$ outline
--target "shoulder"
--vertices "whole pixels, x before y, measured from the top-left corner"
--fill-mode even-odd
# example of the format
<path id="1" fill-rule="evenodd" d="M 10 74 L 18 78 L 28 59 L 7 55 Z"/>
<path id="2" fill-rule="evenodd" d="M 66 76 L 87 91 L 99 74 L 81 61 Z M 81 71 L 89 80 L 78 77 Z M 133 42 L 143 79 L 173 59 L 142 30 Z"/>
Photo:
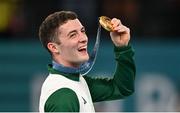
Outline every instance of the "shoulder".
<path id="1" fill-rule="evenodd" d="M 53 93 L 48 99 L 45 104 L 45 112 L 54 112 L 52 111 L 57 112 L 78 112 L 79 110 L 79 103 L 78 98 L 75 92 L 72 90 L 68 88 L 62 88 L 58 90 Z"/>

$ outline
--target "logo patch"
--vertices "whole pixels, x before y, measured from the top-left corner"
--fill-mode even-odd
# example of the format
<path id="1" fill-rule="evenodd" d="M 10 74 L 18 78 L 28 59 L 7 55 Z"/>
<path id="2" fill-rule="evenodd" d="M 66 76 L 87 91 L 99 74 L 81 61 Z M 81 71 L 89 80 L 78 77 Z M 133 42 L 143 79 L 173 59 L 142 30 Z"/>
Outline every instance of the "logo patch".
<path id="1" fill-rule="evenodd" d="M 83 97 L 82 98 L 84 102 L 85 105 L 87 102 Z"/>

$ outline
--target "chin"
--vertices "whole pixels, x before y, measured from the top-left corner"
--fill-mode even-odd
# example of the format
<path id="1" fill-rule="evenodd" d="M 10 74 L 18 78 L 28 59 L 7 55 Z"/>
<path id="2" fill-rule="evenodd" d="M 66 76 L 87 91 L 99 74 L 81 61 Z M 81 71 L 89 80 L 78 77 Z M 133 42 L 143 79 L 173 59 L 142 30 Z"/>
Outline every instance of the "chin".
<path id="1" fill-rule="evenodd" d="M 83 62 L 85 62 L 89 60 L 89 55 L 88 57 L 83 59 Z"/>
<path id="2" fill-rule="evenodd" d="M 88 56 L 81 58 L 80 62 L 81 61 L 83 63 L 89 60 L 89 56 Z"/>

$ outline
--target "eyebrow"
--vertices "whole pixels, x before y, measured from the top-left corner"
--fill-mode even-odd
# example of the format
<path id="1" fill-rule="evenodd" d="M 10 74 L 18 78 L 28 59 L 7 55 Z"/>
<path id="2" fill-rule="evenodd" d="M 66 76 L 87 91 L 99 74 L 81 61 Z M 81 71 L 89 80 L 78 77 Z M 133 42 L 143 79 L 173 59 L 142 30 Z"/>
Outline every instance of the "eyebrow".
<path id="1" fill-rule="evenodd" d="M 73 30 L 71 31 L 66 35 L 68 36 L 72 33 L 77 32 L 77 30 Z M 85 30 L 85 29 L 84 25 L 81 29 L 81 30 Z"/>

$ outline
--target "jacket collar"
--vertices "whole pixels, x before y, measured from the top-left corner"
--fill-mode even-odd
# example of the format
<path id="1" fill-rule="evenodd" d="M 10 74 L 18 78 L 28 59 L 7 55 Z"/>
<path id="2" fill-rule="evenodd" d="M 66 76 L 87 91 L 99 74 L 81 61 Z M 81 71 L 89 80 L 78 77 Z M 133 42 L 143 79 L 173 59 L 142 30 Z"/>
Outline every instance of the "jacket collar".
<path id="1" fill-rule="evenodd" d="M 48 67 L 48 71 L 52 74 L 58 74 L 63 76 L 67 78 L 75 81 L 79 81 L 80 75 L 79 73 L 67 73 L 63 72 L 58 68 L 59 69 L 54 69 L 52 64 L 49 64 Z"/>

